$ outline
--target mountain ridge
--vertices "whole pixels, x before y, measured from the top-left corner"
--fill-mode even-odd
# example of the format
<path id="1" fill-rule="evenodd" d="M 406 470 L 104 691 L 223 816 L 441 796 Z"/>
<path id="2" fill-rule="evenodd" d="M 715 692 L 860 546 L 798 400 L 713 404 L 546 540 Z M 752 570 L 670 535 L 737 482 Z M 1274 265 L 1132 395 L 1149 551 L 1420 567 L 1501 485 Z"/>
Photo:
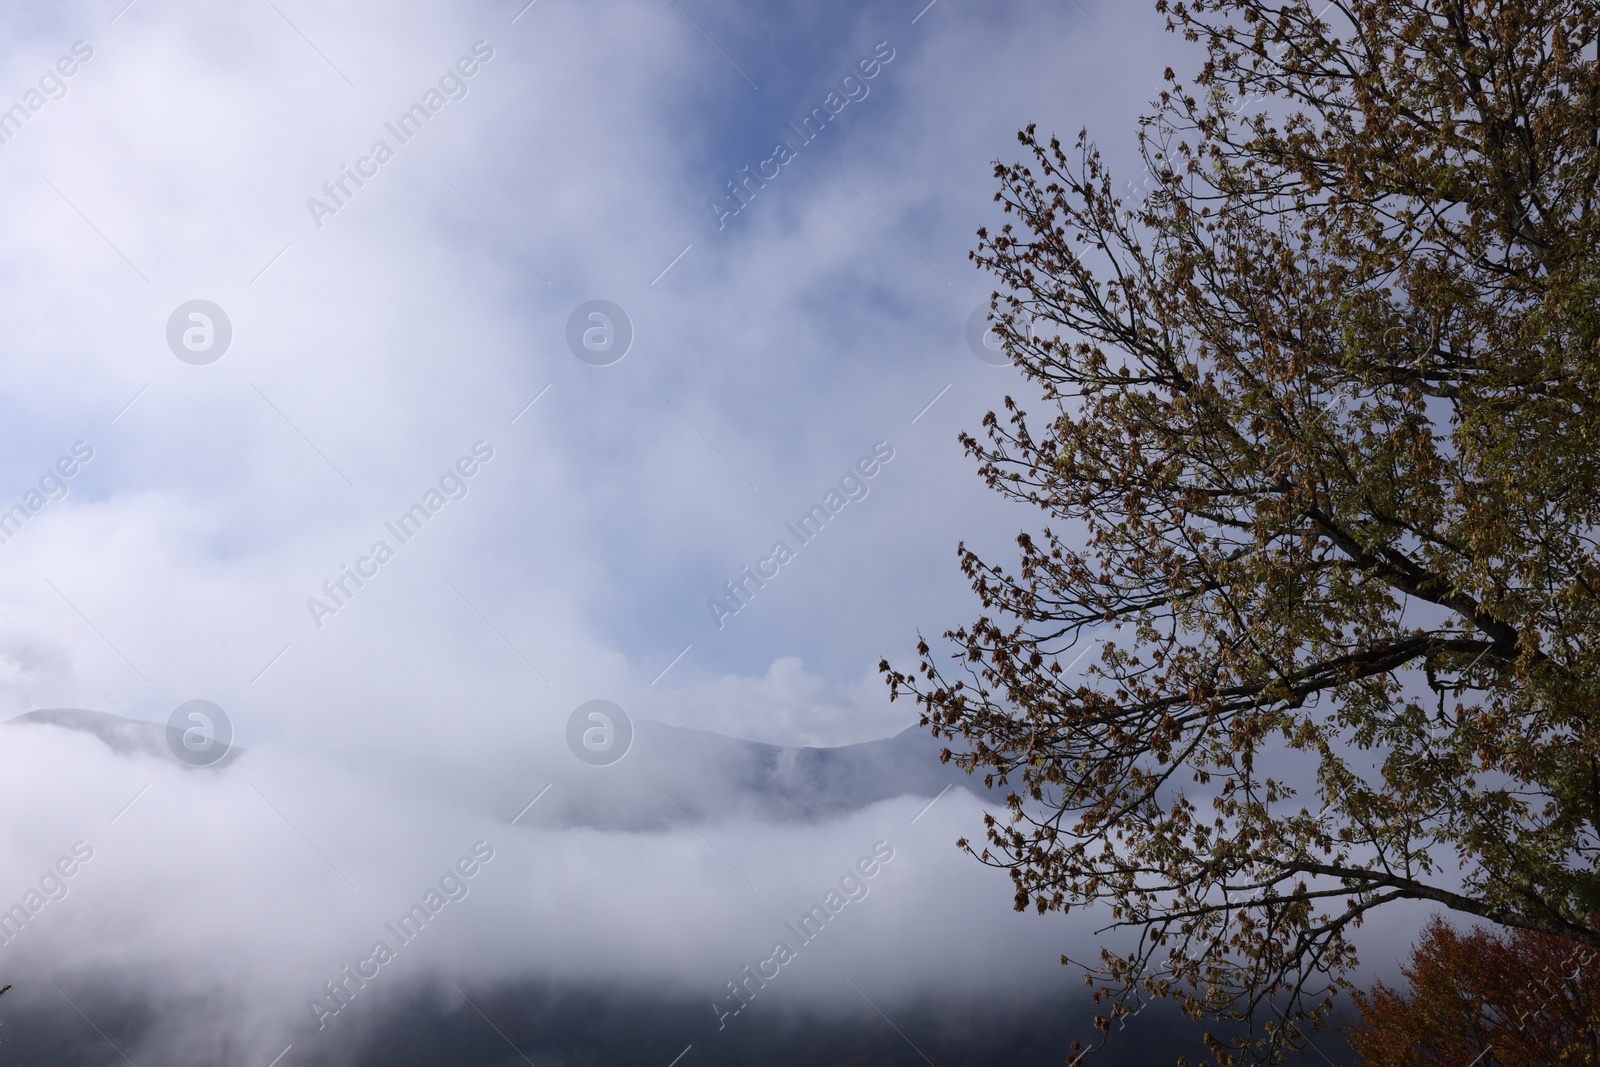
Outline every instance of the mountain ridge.
<path id="1" fill-rule="evenodd" d="M 895 796 L 937 797 L 956 785 L 983 795 L 982 783 L 953 765 L 938 762 L 942 745 L 915 724 L 889 737 L 839 746 L 789 746 L 749 740 L 711 731 L 644 719 L 636 723 L 633 747 L 617 764 L 596 768 L 558 757 L 544 769 L 561 788 L 546 801 L 516 817 L 524 825 L 643 831 L 661 830 L 686 818 L 692 821 L 744 818 L 765 822 L 811 821 L 842 816 Z M 155 758 L 174 762 L 164 724 L 81 708 L 51 708 L 23 712 L 0 725 L 44 725 L 91 734 L 119 756 Z M 491 785 L 461 780 L 436 769 L 438 788 L 474 806 L 503 810 L 509 802 Z M 388 756 L 356 750 L 339 754 L 356 764 L 389 765 Z M 236 747 L 216 767 L 231 765 L 245 753 Z M 505 789 L 524 789 L 523 781 L 505 783 Z"/>

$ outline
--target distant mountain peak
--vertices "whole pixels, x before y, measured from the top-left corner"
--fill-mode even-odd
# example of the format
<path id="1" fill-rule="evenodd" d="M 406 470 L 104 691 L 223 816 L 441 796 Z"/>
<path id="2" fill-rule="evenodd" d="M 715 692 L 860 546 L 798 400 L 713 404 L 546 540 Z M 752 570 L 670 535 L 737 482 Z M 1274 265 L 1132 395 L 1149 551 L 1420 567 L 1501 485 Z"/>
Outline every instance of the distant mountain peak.
<path id="1" fill-rule="evenodd" d="M 170 728 L 165 724 L 130 718 L 106 712 L 80 708 L 35 709 L 4 721 L 4 725 L 46 725 L 87 733 L 97 738 L 119 756 L 142 756 L 175 762 L 167 735 Z M 224 766 L 234 761 L 243 750 L 235 747 L 213 766 Z"/>

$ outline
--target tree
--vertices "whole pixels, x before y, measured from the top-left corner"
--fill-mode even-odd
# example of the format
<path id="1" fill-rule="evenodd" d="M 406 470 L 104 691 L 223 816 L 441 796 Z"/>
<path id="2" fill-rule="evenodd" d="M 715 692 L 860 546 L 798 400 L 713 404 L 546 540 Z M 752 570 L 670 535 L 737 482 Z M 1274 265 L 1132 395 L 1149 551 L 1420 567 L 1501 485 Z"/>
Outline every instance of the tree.
<path id="1" fill-rule="evenodd" d="M 1364 1024 L 1347 1034 L 1350 1045 L 1370 1063 L 1384 1067 L 1430 1067 L 1435 1064 L 1481 1063 L 1485 1067 L 1568 1067 L 1600 1063 L 1600 977 L 1595 976 L 1596 950 L 1547 935 L 1514 928 L 1501 935 L 1480 927 L 1463 934 L 1436 917 L 1428 925 L 1402 973 L 1410 985 L 1406 994 L 1378 982 L 1368 994 L 1354 994 Z"/>
<path id="2" fill-rule="evenodd" d="M 973 259 L 997 279 L 990 318 L 1045 413 L 1033 419 L 1012 396 L 962 443 L 992 490 L 1044 512 L 1012 569 L 958 549 L 984 614 L 947 635 L 954 667 L 922 640 L 918 670 L 883 669 L 893 696 L 909 695 L 961 765 L 1011 789 L 1006 813 L 988 820 L 979 859 L 1010 871 L 1018 910 L 1093 910 L 1130 937 L 1092 966 L 1104 1029 L 1151 997 L 1173 997 L 1193 1017 L 1249 1022 L 1243 1036 L 1207 1039 L 1218 1062 L 1274 1057 L 1325 1023 L 1355 961 L 1350 932 L 1373 909 L 1408 897 L 1583 945 L 1600 946 L 1588 918 L 1600 911 L 1600 562 L 1594 537 L 1600 515 L 1600 71 L 1594 57 L 1600 8 L 1590 0 L 1158 1 L 1168 27 L 1206 50 L 1191 91 L 1172 73 L 1138 135 L 1153 190 L 1129 204 L 1085 131 L 1072 148 L 1024 129 L 1025 162 L 995 165 L 1005 225 L 981 231 Z"/>

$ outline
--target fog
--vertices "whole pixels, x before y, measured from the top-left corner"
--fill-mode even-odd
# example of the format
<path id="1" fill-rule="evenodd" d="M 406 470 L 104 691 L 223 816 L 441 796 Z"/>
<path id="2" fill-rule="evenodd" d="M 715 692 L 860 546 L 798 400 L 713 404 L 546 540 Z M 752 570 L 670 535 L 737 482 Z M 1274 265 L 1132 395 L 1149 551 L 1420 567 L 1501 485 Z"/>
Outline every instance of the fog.
<path id="1" fill-rule="evenodd" d="M 31 916 L 1 947 L 0 1062 L 400 1063 L 386 1040 L 457 1062 L 604 1062 L 609 1040 L 668 1063 L 738 1062 L 777 1034 L 835 1030 L 921 1062 L 967 1028 L 1015 1031 L 1040 1062 L 1057 1062 L 1087 1017 L 1080 974 L 1058 962 L 1110 943 L 1097 917 L 1016 914 L 1009 878 L 957 850 L 1000 800 L 938 766 L 932 741 L 858 751 L 818 780 L 800 749 L 897 739 L 917 710 L 888 700 L 877 663 L 912 664 L 914 641 L 971 619 L 977 606 L 954 564 L 959 540 L 1003 558 L 1029 516 L 986 492 L 955 440 L 1021 383 L 967 335 L 992 286 L 965 260 L 977 227 L 996 221 L 991 170 L 1029 121 L 1069 136 L 1088 123 L 1113 159 L 1126 159 L 1161 69 L 1188 57 L 1147 5 L 915 3 L 744 5 L 684 0 L 415 3 L 111 1 L 12 5 L 1 15 L 0 190 L 3 194 L 0 506 L 19 505 L 0 545 L 0 715 L 79 708 L 135 723 L 94 729 L 54 719 L 0 727 L 0 901 Z M 598 699 L 621 708 L 635 736 L 614 761 L 584 762 L 577 708 Z M 221 763 L 181 757 L 188 701 L 221 709 L 233 751 Z M 724 1016 L 730 983 L 774 957 L 778 941 L 792 952 L 741 1013 Z M 438 1027 L 469 1001 L 525 1039 Z M 835 890 L 843 902 L 811 941 L 788 928 Z M 409 941 L 389 928 L 418 903 L 429 917 Z"/>

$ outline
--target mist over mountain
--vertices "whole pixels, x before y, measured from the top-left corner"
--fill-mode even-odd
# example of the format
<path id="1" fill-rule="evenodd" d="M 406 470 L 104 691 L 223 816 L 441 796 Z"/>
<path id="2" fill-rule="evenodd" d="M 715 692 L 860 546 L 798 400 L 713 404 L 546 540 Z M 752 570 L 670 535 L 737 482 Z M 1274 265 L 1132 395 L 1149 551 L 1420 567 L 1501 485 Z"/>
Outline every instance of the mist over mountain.
<path id="1" fill-rule="evenodd" d="M 83 732 L 99 739 L 113 752 L 119 755 L 137 755 L 160 759 L 170 757 L 167 739 L 167 726 L 94 710 L 70 708 L 66 709 L 41 709 L 23 713 L 5 721 L 7 725 L 36 724 Z"/>
<path id="2" fill-rule="evenodd" d="M 919 728 L 844 747 L 776 746 L 645 721 L 618 765 L 582 769 L 549 782 L 548 795 L 513 824 L 485 809 L 483 831 L 496 853 L 397 963 L 320 1021 L 307 1007 L 373 937 L 392 939 L 406 896 L 393 897 L 386 913 L 328 913 L 326 896 L 365 899 L 332 881 L 300 903 L 245 886 L 218 918 L 192 912 L 192 904 L 162 901 L 173 868 L 156 860 L 157 896 L 131 899 L 97 877 L 102 865 L 136 858 L 103 846 L 77 876 L 72 893 L 57 906 L 84 910 L 52 928 L 52 910 L 0 951 L 16 989 L 0 1001 L 0 1065 L 98 1065 L 156 1059 L 175 1064 L 263 1061 L 292 1048 L 293 1062 L 333 1066 L 680 1063 L 1060 1064 L 1073 1039 L 1093 1037 L 1086 990 L 1046 952 L 1012 974 L 975 966 L 971 950 L 986 937 L 1014 940 L 981 914 L 971 932 L 980 937 L 929 935 L 958 908 L 974 906 L 959 884 L 977 872 L 926 826 L 976 798 L 969 778 L 938 760 L 939 746 Z M 173 758 L 164 725 L 83 709 L 34 710 L 6 722 L 5 738 L 69 746 L 92 779 L 119 767 L 220 811 L 283 756 L 270 750 L 246 753 L 204 774 Z M 794 921 L 850 871 L 848 852 L 789 877 L 790 889 L 774 890 L 769 865 L 752 865 L 739 842 L 757 835 L 780 852 L 816 853 L 820 833 L 866 850 L 873 832 L 896 842 L 861 896 L 829 921 L 813 942 L 800 942 Z M 579 900 L 602 889 L 561 855 L 592 855 L 613 841 L 644 874 L 658 905 L 629 921 L 604 904 L 575 913 L 537 872 L 571 883 Z M 325 921 L 307 941 L 306 918 L 281 929 L 315 956 L 317 943 L 342 945 L 285 991 L 276 981 L 243 998 L 230 984 L 256 965 L 268 970 L 283 937 L 258 937 L 306 904 Z M 1117 1042 L 1103 1062 L 1169 1064 L 1176 1049 L 1198 1051 L 1198 1029 L 1163 1005 L 1148 1007 L 1148 1022 Z M 629 955 L 641 938 L 708 928 L 720 911 L 729 949 L 680 956 Z M 800 954 L 734 1015 L 729 988 L 778 939 L 787 939 Z M 85 947 L 87 967 L 63 967 L 35 934 L 60 947 L 69 922 L 121 933 L 122 949 Z M 659 845 L 701 844 L 700 875 L 662 866 Z M 216 944 L 236 947 L 180 975 L 176 965 L 216 933 L 244 922 Z M 172 941 L 147 943 L 166 903 L 178 903 Z M 251 854 L 214 848 L 208 865 L 251 865 Z M 589 939 L 584 926 L 622 923 L 615 936 Z M 741 884 L 731 856 L 768 889 Z M 417 795 L 450 794 L 447 774 Z M 417 782 L 379 756 L 393 783 Z M 530 919 L 546 929 L 532 938 L 517 933 Z"/>
<path id="3" fill-rule="evenodd" d="M 617 767 L 591 768 L 560 759 L 544 769 L 563 787 L 520 818 L 531 825 L 648 831 L 685 818 L 710 822 L 738 818 L 772 822 L 811 821 L 859 810 L 879 801 L 901 796 L 937 797 L 952 787 L 982 792 L 981 781 L 938 759 L 943 746 L 917 725 L 886 739 L 834 747 L 773 745 L 647 720 L 639 722 L 631 750 Z M 93 736 L 116 754 L 171 761 L 176 732 L 169 726 L 86 709 L 40 709 L 12 717 L 5 724 L 51 726 Z M 373 773 L 405 773 L 406 754 L 347 746 L 333 754 L 342 762 Z M 485 810 L 503 810 L 523 794 L 507 790 L 482 792 Z M 483 791 L 466 775 L 441 787 L 436 771 L 434 788 Z M 246 753 L 235 747 L 212 767 L 226 767 Z"/>
<path id="4" fill-rule="evenodd" d="M 62 708 L 58 709 L 40 709 L 23 713 L 5 721 L 4 725 L 42 725 L 77 731 L 95 737 L 114 753 L 121 756 L 137 756 L 162 760 L 173 759 L 173 744 L 181 745 L 181 732 L 170 726 L 89 709 Z M 234 747 L 209 766 L 220 767 L 226 766 L 243 754 L 243 749 Z"/>

